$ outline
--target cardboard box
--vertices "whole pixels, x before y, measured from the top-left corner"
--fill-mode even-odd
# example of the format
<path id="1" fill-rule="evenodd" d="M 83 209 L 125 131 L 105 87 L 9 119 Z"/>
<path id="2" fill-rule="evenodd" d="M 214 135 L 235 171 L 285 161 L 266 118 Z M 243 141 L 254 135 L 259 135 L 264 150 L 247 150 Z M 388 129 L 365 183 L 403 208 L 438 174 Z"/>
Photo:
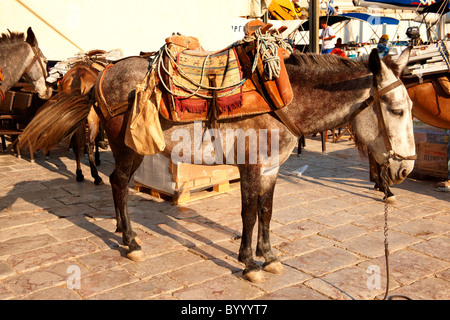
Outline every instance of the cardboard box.
<path id="1" fill-rule="evenodd" d="M 160 154 L 158 154 L 151 156 L 145 156 L 140 166 L 136 171 L 134 175 L 134 181 L 139 183 L 145 186 L 152 188 L 171 194 L 173 194 L 175 189 L 175 183 L 172 179 L 172 175 L 169 171 L 169 159 Z"/>
<path id="2" fill-rule="evenodd" d="M 181 163 L 174 163 L 168 158 L 160 154 L 150 156 L 145 156 L 141 166 L 135 171 L 134 178 L 135 185 L 140 185 L 165 194 L 173 196 L 173 202 L 178 203 L 191 199 L 190 194 L 191 191 L 203 190 L 211 187 L 215 187 L 215 191 L 227 191 L 226 185 L 231 181 L 239 179 L 239 172 L 237 167 L 228 165 L 197 165 Z"/>
<path id="3" fill-rule="evenodd" d="M 427 142 L 427 133 L 423 131 L 414 131 L 414 138 L 416 145 L 416 146 L 421 142 Z"/>
<path id="4" fill-rule="evenodd" d="M 416 119 L 413 122 L 413 128 L 417 154 L 419 158 L 415 161 L 414 172 L 424 175 L 435 176 L 435 177 L 446 178 L 448 174 L 447 153 L 447 145 L 449 137 L 448 134 L 448 130 L 431 126 Z"/>
<path id="5" fill-rule="evenodd" d="M 415 162 L 415 168 L 417 168 L 420 173 L 443 178 L 447 177 L 448 173 L 447 144 L 423 142 L 419 142 L 417 145 L 417 150 L 418 158 Z"/>

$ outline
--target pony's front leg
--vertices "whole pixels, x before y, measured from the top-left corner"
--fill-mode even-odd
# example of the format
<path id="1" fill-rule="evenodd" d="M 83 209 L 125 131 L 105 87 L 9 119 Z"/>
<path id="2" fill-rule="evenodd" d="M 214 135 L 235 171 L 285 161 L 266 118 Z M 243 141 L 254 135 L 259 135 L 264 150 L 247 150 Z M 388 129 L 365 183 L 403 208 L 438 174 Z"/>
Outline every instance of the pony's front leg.
<path id="1" fill-rule="evenodd" d="M 270 237 L 270 223 L 272 215 L 274 190 L 277 178 L 277 174 L 272 174 L 270 175 L 261 175 L 261 189 L 258 196 L 258 235 L 256 255 L 264 257 L 265 261 L 263 265 L 264 270 L 276 274 L 284 274 L 284 269 L 281 263 L 271 250 Z"/>
<path id="2" fill-rule="evenodd" d="M 251 282 L 258 283 L 264 282 L 264 277 L 260 267 L 253 259 L 252 246 L 252 236 L 253 230 L 257 217 L 258 198 L 259 182 L 259 167 L 252 165 L 247 165 L 243 166 L 239 166 L 241 185 L 241 204 L 242 202 L 241 214 L 243 226 L 242 236 L 238 259 L 241 262 L 245 264 L 245 268 L 243 271 L 243 277 Z"/>

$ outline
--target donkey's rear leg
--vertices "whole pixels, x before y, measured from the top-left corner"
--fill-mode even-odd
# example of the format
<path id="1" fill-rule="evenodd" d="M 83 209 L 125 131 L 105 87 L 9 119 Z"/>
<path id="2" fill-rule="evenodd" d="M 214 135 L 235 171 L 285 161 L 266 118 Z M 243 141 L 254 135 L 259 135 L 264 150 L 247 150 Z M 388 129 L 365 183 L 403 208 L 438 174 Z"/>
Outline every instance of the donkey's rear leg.
<path id="1" fill-rule="evenodd" d="M 128 187 L 130 179 L 143 160 L 143 156 L 139 155 L 129 148 L 121 150 L 119 157 L 115 157 L 116 165 L 113 173 L 110 177 L 110 179 L 116 211 L 117 227 L 117 231 L 122 231 L 124 245 L 128 246 L 127 257 L 134 261 L 141 261 L 145 259 L 145 256 L 140 247 L 140 242 L 132 228 L 127 209 L 128 191 Z"/>
<path id="2" fill-rule="evenodd" d="M 96 142 L 96 138 L 99 132 L 100 121 L 98 116 L 93 108 L 91 108 L 90 112 L 87 118 L 87 133 L 86 131 L 87 139 L 89 163 L 91 172 L 91 175 L 94 179 L 94 184 L 99 185 L 103 183 L 102 178 L 99 176 L 98 171 L 96 166 L 100 164 L 100 160 L 99 155 L 98 146 Z M 95 157 L 94 155 L 94 146 L 96 147 Z"/>
<path id="3" fill-rule="evenodd" d="M 264 257 L 265 261 L 263 265 L 264 270 L 276 274 L 284 274 L 284 269 L 281 263 L 275 255 L 273 254 L 270 242 L 270 223 L 272 215 L 274 191 L 277 177 L 277 174 L 273 175 L 261 175 L 261 189 L 258 196 L 258 238 L 257 242 L 256 255 Z"/>

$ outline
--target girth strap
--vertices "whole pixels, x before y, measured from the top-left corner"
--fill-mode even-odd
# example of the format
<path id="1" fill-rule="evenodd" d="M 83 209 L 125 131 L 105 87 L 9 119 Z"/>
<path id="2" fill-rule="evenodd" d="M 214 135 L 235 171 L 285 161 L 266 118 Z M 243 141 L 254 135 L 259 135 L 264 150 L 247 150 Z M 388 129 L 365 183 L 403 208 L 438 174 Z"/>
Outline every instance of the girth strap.
<path id="1" fill-rule="evenodd" d="M 303 134 L 299 128 L 289 119 L 285 112 L 281 109 L 275 109 L 274 112 L 278 117 L 283 124 L 298 138 L 302 136 Z"/>

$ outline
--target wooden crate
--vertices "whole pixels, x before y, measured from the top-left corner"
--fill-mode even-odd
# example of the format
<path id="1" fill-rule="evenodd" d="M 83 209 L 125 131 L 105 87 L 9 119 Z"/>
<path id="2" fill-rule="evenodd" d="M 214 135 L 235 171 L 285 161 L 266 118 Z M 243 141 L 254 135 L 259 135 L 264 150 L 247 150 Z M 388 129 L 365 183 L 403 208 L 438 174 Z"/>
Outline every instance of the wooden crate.
<path id="1" fill-rule="evenodd" d="M 12 112 L 12 108 L 14 100 L 14 97 L 16 93 L 12 91 L 8 91 L 5 95 L 5 98 L 2 102 L 1 100 L 0 109 L 0 114 L 11 114 Z"/>
<path id="2" fill-rule="evenodd" d="M 418 151 L 418 159 L 415 161 L 414 172 L 426 175 L 442 178 L 447 178 L 448 174 L 448 162 L 446 150 L 448 145 L 444 144 L 432 143 L 424 142 L 420 142 L 417 147 Z"/>
<path id="3" fill-rule="evenodd" d="M 146 192 L 156 197 L 170 199 L 172 203 L 179 204 L 201 199 L 223 193 L 233 189 L 239 188 L 239 184 L 235 182 L 239 179 L 239 172 L 237 167 L 226 165 L 218 165 L 212 166 L 187 164 L 181 163 L 174 163 L 168 158 L 160 154 L 150 156 L 145 156 L 143 162 L 134 175 L 134 186 L 136 190 Z"/>

